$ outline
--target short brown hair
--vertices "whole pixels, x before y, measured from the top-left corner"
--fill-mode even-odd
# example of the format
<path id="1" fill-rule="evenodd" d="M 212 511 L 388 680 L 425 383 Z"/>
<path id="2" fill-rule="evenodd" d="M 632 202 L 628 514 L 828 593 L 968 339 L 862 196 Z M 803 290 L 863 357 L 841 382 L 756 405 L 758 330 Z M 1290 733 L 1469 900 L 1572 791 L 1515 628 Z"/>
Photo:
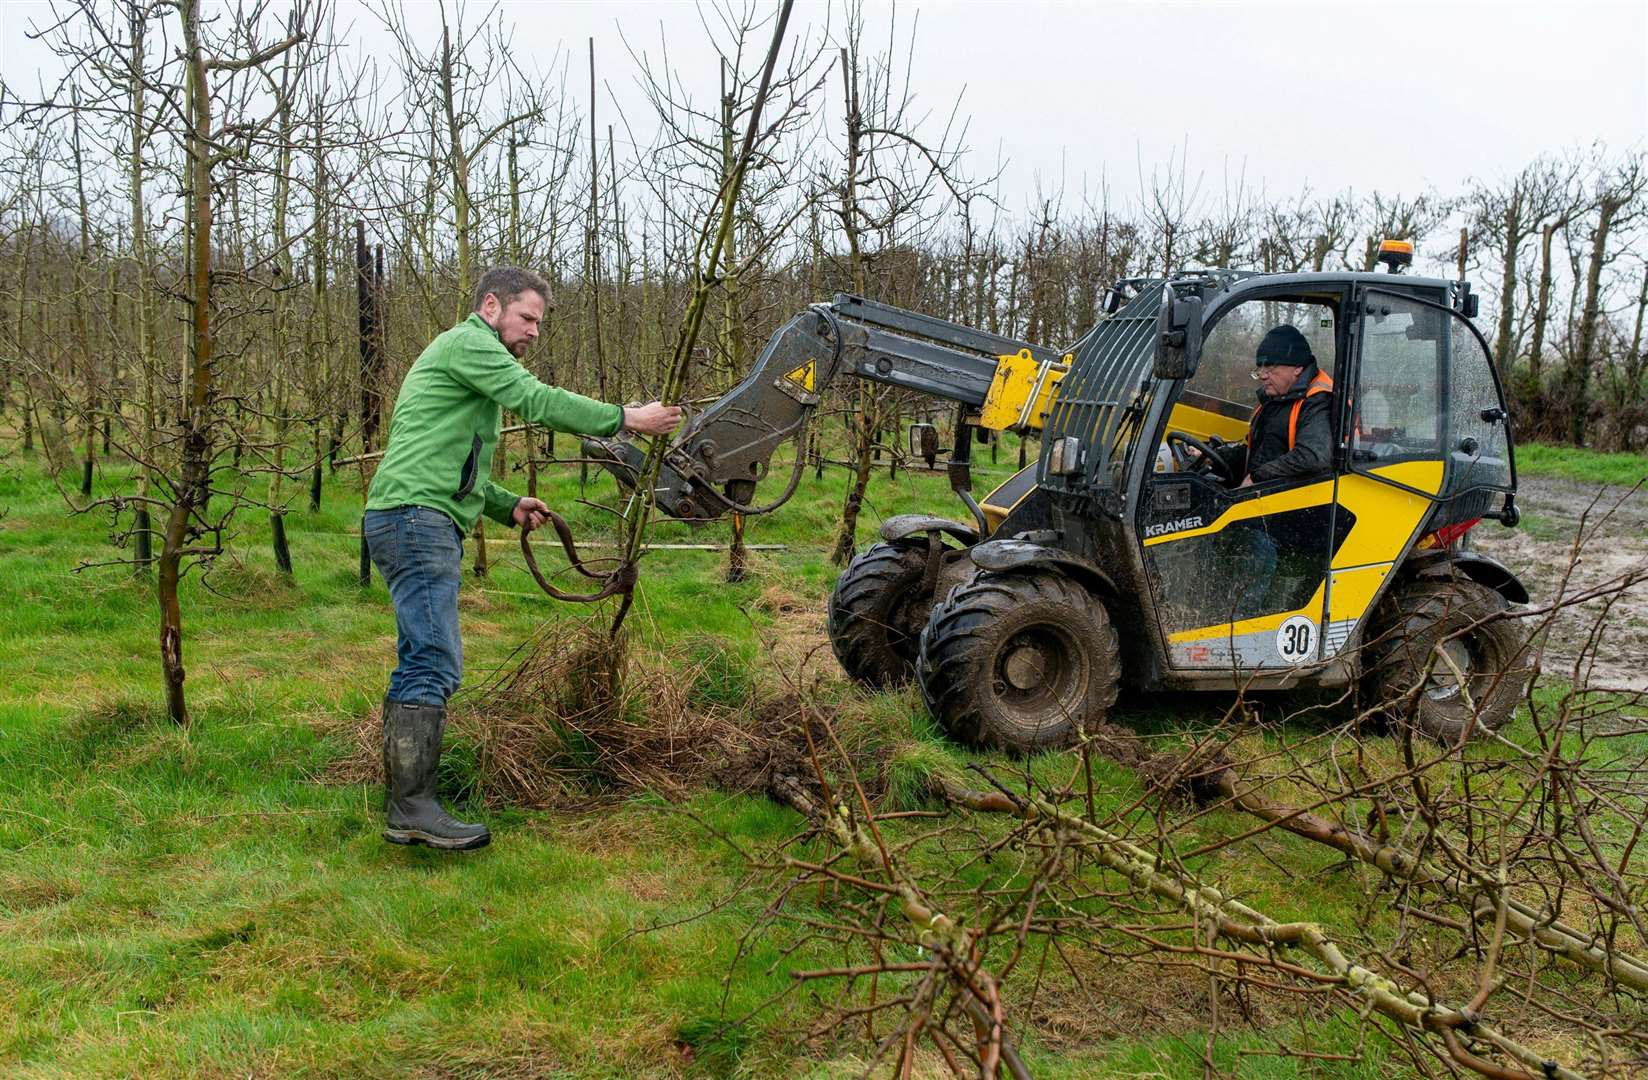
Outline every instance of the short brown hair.
<path id="1" fill-rule="evenodd" d="M 497 296 L 501 306 L 506 307 L 523 293 L 529 291 L 536 292 L 544 299 L 546 306 L 551 302 L 549 285 L 542 276 L 526 269 L 505 266 L 491 268 L 483 274 L 474 291 L 472 310 L 479 311 L 488 293 Z"/>

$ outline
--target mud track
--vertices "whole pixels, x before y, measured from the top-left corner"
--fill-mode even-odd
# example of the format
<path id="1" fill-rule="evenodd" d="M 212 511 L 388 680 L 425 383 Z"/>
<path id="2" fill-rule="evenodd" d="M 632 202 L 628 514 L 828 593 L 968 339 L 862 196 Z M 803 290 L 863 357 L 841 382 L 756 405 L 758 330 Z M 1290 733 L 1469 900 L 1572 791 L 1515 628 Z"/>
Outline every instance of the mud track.
<path id="1" fill-rule="evenodd" d="M 1534 608 L 1632 578 L 1634 583 L 1614 594 L 1564 608 L 1551 618 L 1540 659 L 1543 679 L 1575 680 L 1575 663 L 1589 652 L 1588 662 L 1579 668 L 1577 682 L 1590 688 L 1648 691 L 1648 487 L 1637 490 L 1550 477 L 1520 477 L 1518 502 L 1524 523 L 1514 531 L 1486 521 L 1470 533 L 1473 547 L 1504 562 L 1527 585 Z"/>

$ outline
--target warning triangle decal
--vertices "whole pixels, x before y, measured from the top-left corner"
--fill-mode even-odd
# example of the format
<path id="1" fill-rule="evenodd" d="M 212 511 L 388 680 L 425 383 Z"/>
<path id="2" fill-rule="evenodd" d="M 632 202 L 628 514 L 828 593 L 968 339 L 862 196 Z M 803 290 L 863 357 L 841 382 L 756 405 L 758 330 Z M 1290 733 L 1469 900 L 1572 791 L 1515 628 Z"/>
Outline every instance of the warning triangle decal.
<path id="1" fill-rule="evenodd" d="M 800 366 L 787 373 L 785 379 L 796 382 L 802 385 L 806 391 L 811 392 L 815 390 L 816 361 L 810 360 L 805 364 Z"/>

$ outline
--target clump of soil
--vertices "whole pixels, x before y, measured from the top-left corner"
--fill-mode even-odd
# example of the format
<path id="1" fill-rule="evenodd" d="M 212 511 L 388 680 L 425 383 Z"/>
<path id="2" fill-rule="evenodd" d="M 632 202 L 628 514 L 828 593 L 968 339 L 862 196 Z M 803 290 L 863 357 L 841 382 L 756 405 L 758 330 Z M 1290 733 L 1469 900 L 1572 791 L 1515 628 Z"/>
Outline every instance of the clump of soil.
<path id="1" fill-rule="evenodd" d="M 823 767 L 827 779 L 833 771 L 828 765 L 836 756 L 825 727 L 836 718 L 836 710 L 824 710 L 792 694 L 767 701 L 757 707 L 749 726 L 742 731 L 742 745 L 730 748 L 726 760 L 711 773 L 712 782 L 720 789 L 735 794 L 762 794 L 811 817 L 829 804 L 831 795 L 820 781 L 819 770 Z M 818 766 L 808 743 L 809 737 L 816 751 Z"/>
<path id="2" fill-rule="evenodd" d="M 1101 721 L 1087 727 L 1085 733 L 1092 750 L 1105 758 L 1134 771 L 1152 794 L 1173 803 L 1207 805 L 1223 797 L 1222 783 L 1231 765 L 1220 752 L 1190 751 L 1183 754 L 1152 750 L 1147 740 L 1128 728 Z"/>
<path id="3" fill-rule="evenodd" d="M 1087 724 L 1084 733 L 1092 749 L 1104 757 L 1126 767 L 1136 769 L 1155 756 L 1145 739 L 1130 729 L 1104 721 Z"/>

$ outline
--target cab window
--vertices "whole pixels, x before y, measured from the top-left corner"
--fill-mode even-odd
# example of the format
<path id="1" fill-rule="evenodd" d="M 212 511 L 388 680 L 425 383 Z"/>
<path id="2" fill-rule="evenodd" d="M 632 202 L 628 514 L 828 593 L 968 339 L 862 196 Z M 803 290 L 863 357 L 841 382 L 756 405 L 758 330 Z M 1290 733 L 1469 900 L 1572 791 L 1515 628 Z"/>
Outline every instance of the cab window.
<path id="1" fill-rule="evenodd" d="M 1445 313 L 1433 307 L 1391 296 L 1382 296 L 1369 304 L 1369 316 L 1364 320 L 1360 378 L 1355 399 L 1352 438 L 1353 460 L 1371 465 L 1399 461 L 1436 458 L 1440 455 L 1441 375 L 1447 332 Z"/>
<path id="2" fill-rule="evenodd" d="M 1502 399 L 1484 343 L 1464 319 L 1446 308 L 1375 289 L 1367 294 L 1364 310 L 1358 389 L 1353 401 L 1352 458 L 1355 467 L 1366 470 L 1401 461 L 1442 459 L 1446 467 L 1442 494 L 1452 497 L 1474 490 L 1509 490 L 1509 460 Z"/>
<path id="3" fill-rule="evenodd" d="M 1285 324 L 1297 328 L 1309 343 L 1320 369 L 1333 376 L 1338 363 L 1338 298 L 1312 297 L 1271 297 L 1245 301 L 1223 313 L 1204 339 L 1197 373 L 1186 381 L 1179 403 L 1187 408 L 1177 410 L 1169 426 L 1203 437 L 1216 434 L 1232 442 L 1244 438 L 1257 400 L 1258 383 L 1252 379 L 1256 350 L 1267 332 Z"/>

